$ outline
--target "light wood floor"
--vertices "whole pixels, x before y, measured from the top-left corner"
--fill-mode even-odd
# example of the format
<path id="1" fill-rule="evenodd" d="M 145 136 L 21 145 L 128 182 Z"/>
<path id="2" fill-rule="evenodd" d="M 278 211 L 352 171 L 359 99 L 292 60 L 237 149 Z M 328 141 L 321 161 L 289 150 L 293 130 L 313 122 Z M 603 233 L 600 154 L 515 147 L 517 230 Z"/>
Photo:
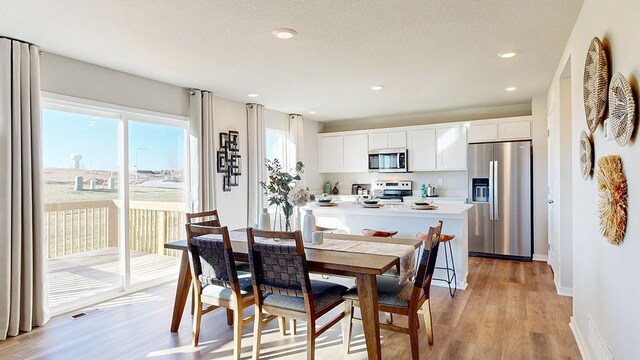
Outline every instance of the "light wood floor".
<path id="1" fill-rule="evenodd" d="M 451 299 L 446 288 L 432 287 L 435 344 L 430 348 L 425 340 L 420 345 L 422 359 L 579 359 L 580 355 L 568 325 L 572 309 L 571 298 L 557 296 L 554 289 L 551 270 L 545 263 L 537 262 L 526 263 L 492 259 L 470 258 L 469 289 L 457 293 L 455 299 Z M 169 329 L 175 282 L 98 305 L 100 312 L 77 320 L 64 316 L 53 319 L 44 327 L 0 343 L 0 359 L 223 359 L 230 359 L 232 355 L 232 330 L 226 324 L 226 317 L 224 311 L 216 311 L 203 317 L 199 348 L 191 347 L 191 319 L 187 310 L 178 333 L 170 333 Z M 304 324 L 298 324 L 298 335 L 282 337 L 277 330 L 277 322 L 271 322 L 263 336 L 262 359 L 301 359 L 305 357 Z M 353 351 L 348 357 L 343 354 L 339 324 L 320 337 L 317 347 L 317 359 L 366 359 L 362 329 L 354 325 Z M 407 335 L 382 331 L 383 359 L 409 359 L 409 339 Z M 244 328 L 243 359 L 251 358 L 251 324 Z M 421 323 L 420 334 L 424 336 L 424 327 Z M 401 323 L 405 320 L 398 317 L 396 321 Z"/>
<path id="2" fill-rule="evenodd" d="M 66 303 L 85 298 L 91 297 L 102 292 L 111 290 L 121 286 L 120 266 L 118 248 L 107 248 L 59 257 L 46 260 L 47 272 L 49 283 L 49 301 L 52 309 L 62 306 Z M 152 280 L 177 273 L 180 258 L 143 252 L 131 251 L 130 261 L 131 275 L 131 282 L 135 284 Z"/>

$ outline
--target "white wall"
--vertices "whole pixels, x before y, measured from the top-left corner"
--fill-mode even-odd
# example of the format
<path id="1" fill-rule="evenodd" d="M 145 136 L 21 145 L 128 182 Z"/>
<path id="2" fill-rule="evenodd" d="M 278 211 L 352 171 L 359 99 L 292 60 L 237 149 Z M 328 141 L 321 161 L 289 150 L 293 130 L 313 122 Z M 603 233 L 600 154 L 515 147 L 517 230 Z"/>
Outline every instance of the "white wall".
<path id="1" fill-rule="evenodd" d="M 312 189 L 322 192 L 322 185 L 325 181 L 329 181 L 333 184 L 341 178 L 342 182 L 338 187 L 340 194 L 345 195 L 351 194 L 351 184 L 370 184 L 374 180 L 409 180 L 413 181 L 413 185 L 414 195 L 419 195 L 421 184 L 430 184 L 439 188 L 439 195 L 449 197 L 459 197 L 466 198 L 468 193 L 467 186 L 467 171 L 440 171 L 438 172 L 424 172 L 402 173 L 393 174 L 393 173 L 326 173 L 320 174 L 319 187 Z M 438 179 L 442 179 L 444 185 L 438 186 Z"/>
<path id="2" fill-rule="evenodd" d="M 265 127 L 280 130 L 288 132 L 290 127 L 289 122 L 289 114 L 284 113 L 272 110 L 266 109 L 265 112 Z"/>
<path id="3" fill-rule="evenodd" d="M 321 124 L 313 120 L 303 119 L 304 135 L 304 161 L 305 167 L 304 176 L 305 184 L 311 191 L 323 188 L 322 187 L 323 180 L 318 171 L 318 142 L 317 135 L 320 129 Z"/>
<path id="4" fill-rule="evenodd" d="M 546 95 L 539 95 L 532 98 L 532 135 L 533 157 L 533 212 L 534 218 L 533 222 L 534 242 L 534 259 L 539 259 L 544 260 L 547 255 L 548 232 L 547 215 L 547 194 L 548 182 L 547 175 L 548 171 L 547 166 L 547 104 Z"/>
<path id="5" fill-rule="evenodd" d="M 102 67 L 50 53 L 45 53 L 41 59 L 41 87 L 42 91 L 92 100 L 112 104 L 165 113 L 185 116 L 189 116 L 189 95 L 187 89 Z"/>
<path id="6" fill-rule="evenodd" d="M 428 113 L 397 115 L 378 117 L 324 122 L 322 132 L 334 132 L 404 126 L 452 122 L 488 119 L 531 115 L 531 103 L 476 108 L 460 109 Z"/>
<path id="7" fill-rule="evenodd" d="M 242 173 L 238 187 L 231 187 L 231 191 L 227 192 L 222 191 L 222 186 L 223 182 L 222 178 L 223 174 L 215 174 L 216 178 L 216 186 L 215 190 L 216 206 L 223 224 L 231 229 L 241 228 L 247 226 L 248 202 L 248 133 L 247 123 L 246 104 L 218 97 L 214 97 L 214 133 L 216 134 L 215 145 L 216 149 L 220 147 L 218 134 L 221 132 L 226 132 L 230 130 L 235 130 L 239 131 L 240 151 L 242 162 Z"/>
<path id="8" fill-rule="evenodd" d="M 578 159 L 578 143 L 581 130 L 587 130 L 582 92 L 582 75 L 586 55 L 591 39 L 596 36 L 600 37 L 608 50 L 611 73 L 620 72 L 630 79 L 637 99 L 640 70 L 640 32 L 638 28 L 638 15 L 640 11 L 640 1 L 612 0 L 608 1 L 586 0 L 568 42 L 549 91 L 549 100 L 558 96 L 563 67 L 567 60 L 571 61 L 571 87 L 572 91 L 571 120 L 572 128 L 571 155 L 574 160 L 572 164 L 572 202 L 569 206 L 573 209 L 573 314 L 572 325 L 585 358 L 596 358 L 596 342 L 590 341 L 590 333 L 594 330 L 598 332 L 616 359 L 637 359 L 640 352 L 640 268 L 637 263 L 640 252 L 640 224 L 637 220 L 637 211 L 640 204 L 638 193 L 640 181 L 640 145 L 633 141 L 625 147 L 604 141 L 602 126 L 597 129 L 594 135 L 594 151 L 596 160 L 605 155 L 616 154 L 621 156 L 629 187 L 629 202 L 627 230 L 624 242 L 617 246 L 611 245 L 600 235 L 597 206 L 598 199 L 596 178 L 584 181 L 580 175 Z M 594 329 L 589 329 L 591 321 Z"/>

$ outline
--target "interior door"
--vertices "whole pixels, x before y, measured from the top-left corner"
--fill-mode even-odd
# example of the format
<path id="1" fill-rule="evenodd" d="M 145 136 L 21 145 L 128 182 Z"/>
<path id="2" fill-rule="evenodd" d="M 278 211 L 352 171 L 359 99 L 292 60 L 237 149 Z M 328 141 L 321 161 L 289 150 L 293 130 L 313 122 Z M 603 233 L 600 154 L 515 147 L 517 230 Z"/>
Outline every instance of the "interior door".
<path id="1" fill-rule="evenodd" d="M 494 144 L 494 161 L 493 165 L 494 175 L 494 208 L 495 254 L 532 258 L 532 194 L 531 141 L 516 142 L 498 143 Z"/>
<path id="2" fill-rule="evenodd" d="M 491 192 L 489 185 L 492 179 L 492 175 L 490 169 L 492 165 L 493 155 L 494 150 L 493 144 L 470 144 L 468 148 L 469 201 L 475 205 L 469 210 L 469 251 L 473 252 L 490 254 L 494 252 L 492 211 Z"/>

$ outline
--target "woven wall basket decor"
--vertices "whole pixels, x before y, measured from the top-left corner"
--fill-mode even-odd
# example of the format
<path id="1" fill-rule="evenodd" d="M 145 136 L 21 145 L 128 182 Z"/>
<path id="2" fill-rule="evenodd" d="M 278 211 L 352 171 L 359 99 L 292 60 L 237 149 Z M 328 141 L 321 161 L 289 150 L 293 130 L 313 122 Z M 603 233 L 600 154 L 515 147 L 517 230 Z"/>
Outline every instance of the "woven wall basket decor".
<path id="1" fill-rule="evenodd" d="M 580 139 L 579 148 L 580 164 L 581 172 L 583 179 L 588 180 L 592 173 L 593 163 L 593 155 L 591 139 L 587 132 L 582 131 Z"/>
<path id="2" fill-rule="evenodd" d="M 586 58 L 583 79 L 583 91 L 584 103 L 587 126 L 592 133 L 596 130 L 599 124 L 603 119 L 607 102 L 608 80 L 608 65 L 605 51 L 599 38 L 596 37 L 592 39 Z"/>
<path id="3" fill-rule="evenodd" d="M 611 134 L 619 145 L 624 146 L 627 144 L 633 132 L 635 123 L 635 103 L 630 85 L 626 78 L 621 73 L 616 73 L 611 80 L 609 91 L 609 118 Z"/>
<path id="4" fill-rule="evenodd" d="M 599 194 L 599 205 L 600 227 L 601 234 L 612 244 L 617 245 L 621 243 L 624 239 L 626 230 L 628 197 L 627 188 L 627 181 L 625 176 L 622 171 L 622 162 L 620 157 L 615 155 L 610 155 L 598 159 L 598 167 L 597 178 Z"/>

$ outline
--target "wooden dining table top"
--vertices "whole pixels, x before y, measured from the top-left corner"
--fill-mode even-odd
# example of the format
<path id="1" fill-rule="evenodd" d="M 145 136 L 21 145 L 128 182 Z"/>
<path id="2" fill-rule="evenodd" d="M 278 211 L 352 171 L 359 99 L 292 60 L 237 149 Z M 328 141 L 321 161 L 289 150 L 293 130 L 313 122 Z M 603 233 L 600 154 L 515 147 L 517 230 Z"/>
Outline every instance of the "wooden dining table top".
<path id="1" fill-rule="evenodd" d="M 385 255 L 350 252 L 313 248 L 305 248 L 305 252 L 309 271 L 316 272 L 339 274 L 347 274 L 360 273 L 376 275 L 382 274 L 399 263 L 399 257 L 392 255 Z M 325 233 L 323 238 L 335 240 L 365 241 L 412 246 L 417 249 L 422 243 L 420 239 L 397 238 L 387 238 L 356 235 Z M 229 231 L 233 250 L 236 260 L 247 261 L 248 248 L 245 229 Z M 164 244 L 165 249 L 186 250 L 186 240 L 180 240 Z"/>

